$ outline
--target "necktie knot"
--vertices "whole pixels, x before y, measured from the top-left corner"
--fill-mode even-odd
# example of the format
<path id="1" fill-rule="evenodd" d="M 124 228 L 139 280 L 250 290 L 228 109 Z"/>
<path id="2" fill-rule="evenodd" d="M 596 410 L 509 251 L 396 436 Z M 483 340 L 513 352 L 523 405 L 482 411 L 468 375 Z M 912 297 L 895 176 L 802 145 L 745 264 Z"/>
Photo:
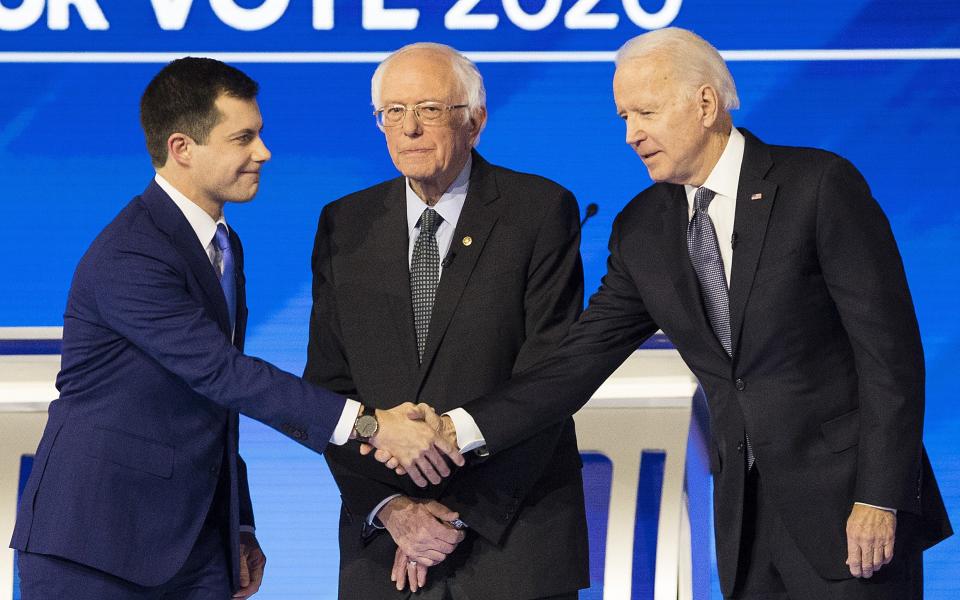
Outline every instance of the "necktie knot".
<path id="1" fill-rule="evenodd" d="M 217 247 L 221 253 L 230 249 L 229 234 L 224 223 L 218 223 L 214 240 Z"/>
<path id="2" fill-rule="evenodd" d="M 716 193 L 714 191 L 704 187 L 699 187 L 695 193 L 694 201 L 695 209 L 702 212 L 707 212 L 708 208 Z"/>
<path id="3" fill-rule="evenodd" d="M 433 208 L 426 208 L 421 215 L 419 224 L 420 226 L 421 233 L 429 235 L 434 235 L 443 219 Z"/>

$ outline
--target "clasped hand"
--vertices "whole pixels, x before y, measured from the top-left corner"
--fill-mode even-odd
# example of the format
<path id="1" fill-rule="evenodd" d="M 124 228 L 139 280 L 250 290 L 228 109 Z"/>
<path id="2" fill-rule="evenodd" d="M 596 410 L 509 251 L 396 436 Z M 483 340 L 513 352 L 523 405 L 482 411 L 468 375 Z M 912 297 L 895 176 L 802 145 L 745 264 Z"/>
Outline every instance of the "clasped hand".
<path id="1" fill-rule="evenodd" d="M 376 447 L 376 459 L 402 475 L 406 473 L 417 486 L 425 487 L 428 483 L 437 484 L 451 473 L 445 457 L 458 466 L 465 464 L 456 443 L 455 434 L 451 437 L 443 422 L 450 418 L 441 419 L 431 407 L 425 404 L 415 404 L 407 402 L 388 410 L 376 410 L 379 427 L 376 435 L 370 438 L 370 444 L 361 444 L 361 454 L 367 455 Z"/>
<path id="2" fill-rule="evenodd" d="M 453 527 L 450 523 L 458 519 L 460 515 L 434 500 L 420 500 L 399 495 L 385 505 L 378 516 L 397 545 L 391 578 L 398 590 L 403 590 L 408 583 L 412 592 L 425 585 L 427 569 L 445 560 L 465 537 L 464 532 Z"/>

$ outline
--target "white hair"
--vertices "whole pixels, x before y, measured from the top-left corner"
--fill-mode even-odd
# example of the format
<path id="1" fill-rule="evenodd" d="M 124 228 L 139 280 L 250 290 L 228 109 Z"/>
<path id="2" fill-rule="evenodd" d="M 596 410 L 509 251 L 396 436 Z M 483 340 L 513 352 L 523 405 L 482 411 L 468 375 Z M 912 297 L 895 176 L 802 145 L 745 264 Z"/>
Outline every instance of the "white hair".
<path id="1" fill-rule="evenodd" d="M 450 46 L 431 42 L 417 42 L 403 47 L 395 51 L 385 58 L 377 67 L 371 79 L 371 96 L 374 109 L 381 109 L 381 89 L 382 79 L 387 67 L 392 60 L 401 55 L 416 50 L 431 50 L 446 56 L 449 60 L 452 71 L 466 97 L 466 102 L 469 116 L 473 117 L 482 109 L 486 109 L 486 95 L 482 76 L 474 63 L 457 50 Z"/>
<path id="2" fill-rule="evenodd" d="M 618 51 L 615 60 L 617 68 L 625 62 L 645 58 L 656 52 L 663 52 L 675 65 L 677 76 L 691 87 L 687 90 L 691 95 L 703 84 L 711 85 L 717 93 L 720 105 L 726 112 L 739 108 L 739 100 L 734 80 L 725 62 L 717 50 L 703 38 L 690 31 L 675 27 L 670 27 L 645 33 L 628 40 Z"/>

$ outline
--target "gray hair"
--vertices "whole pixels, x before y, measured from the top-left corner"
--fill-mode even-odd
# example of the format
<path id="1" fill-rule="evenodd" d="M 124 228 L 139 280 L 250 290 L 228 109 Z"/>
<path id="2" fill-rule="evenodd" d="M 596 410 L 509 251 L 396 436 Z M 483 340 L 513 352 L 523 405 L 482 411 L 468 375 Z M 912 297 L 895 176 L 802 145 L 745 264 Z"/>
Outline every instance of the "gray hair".
<path id="1" fill-rule="evenodd" d="M 475 116 L 479 110 L 486 108 L 486 95 L 482 76 L 474 63 L 457 50 L 450 46 L 442 44 L 429 42 L 417 42 L 403 47 L 395 51 L 385 58 L 377 67 L 371 79 L 371 93 L 372 103 L 375 109 L 381 108 L 381 87 L 383 75 L 390 62 L 401 54 L 416 50 L 431 50 L 441 53 L 449 59 L 452 70 L 466 97 L 466 101 L 470 117 Z"/>
<path id="2" fill-rule="evenodd" d="M 655 52 L 663 52 L 674 63 L 678 76 L 691 86 L 690 94 L 701 85 L 708 84 L 716 90 L 721 107 L 726 111 L 737 109 L 740 105 L 734 80 L 725 62 L 717 50 L 703 38 L 690 31 L 675 27 L 671 27 L 644 33 L 629 40 L 618 50 L 615 60 L 617 68 L 626 61 L 644 58 Z"/>

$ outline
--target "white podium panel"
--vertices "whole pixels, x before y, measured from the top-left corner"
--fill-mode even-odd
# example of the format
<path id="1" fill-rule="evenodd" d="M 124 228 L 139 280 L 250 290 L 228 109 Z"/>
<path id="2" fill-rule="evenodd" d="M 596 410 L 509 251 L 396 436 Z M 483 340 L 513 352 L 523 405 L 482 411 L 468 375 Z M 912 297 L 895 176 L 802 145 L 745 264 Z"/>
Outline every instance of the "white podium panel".
<path id="1" fill-rule="evenodd" d="M 702 537 L 709 528 L 706 459 L 700 455 L 706 447 L 701 427 L 691 426 L 697 382 L 674 349 L 642 349 L 634 353 L 600 388 L 575 418 L 581 452 L 595 452 L 609 459 L 612 466 L 606 532 L 603 586 L 603 600 L 630 600 L 637 598 L 660 600 L 705 600 L 710 592 L 695 580 L 709 578 L 709 557 L 705 557 L 706 539 L 696 539 L 697 548 L 692 548 L 693 531 Z M 22 455 L 33 454 L 45 424 L 49 402 L 58 396 L 54 384 L 61 358 L 51 353 L 45 341 L 58 342 L 61 328 L 0 328 L 0 539 L 6 547 L 14 525 Z M 654 501 L 659 504 L 655 511 L 656 532 L 655 567 L 652 576 L 652 594 L 632 589 L 637 578 L 650 582 L 652 573 L 633 573 L 638 547 L 635 538 L 638 503 Z M 0 600 L 10 600 L 13 580 L 13 550 L 0 549 Z M 657 489 L 643 488 L 648 497 L 640 498 L 641 464 L 645 451 L 657 456 L 657 477 L 653 479 Z M 688 495 L 686 485 L 695 480 L 697 489 Z"/>

